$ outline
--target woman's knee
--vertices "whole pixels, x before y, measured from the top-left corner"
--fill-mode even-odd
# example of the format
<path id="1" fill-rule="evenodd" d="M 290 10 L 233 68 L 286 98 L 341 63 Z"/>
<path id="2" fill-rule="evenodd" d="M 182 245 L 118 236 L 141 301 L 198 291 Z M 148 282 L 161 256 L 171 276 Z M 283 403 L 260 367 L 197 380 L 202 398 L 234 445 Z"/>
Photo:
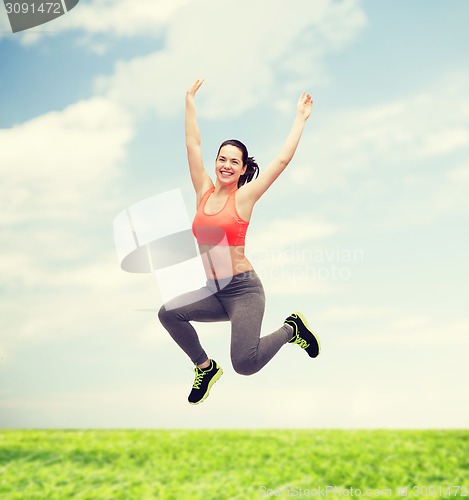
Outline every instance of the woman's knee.
<path id="1" fill-rule="evenodd" d="M 183 308 L 171 307 L 171 303 L 166 303 L 160 307 L 158 313 L 158 317 L 160 321 L 163 325 L 173 323 L 173 322 L 190 321 L 187 313 Z"/>
<path id="2" fill-rule="evenodd" d="M 251 375 L 257 372 L 258 370 L 257 366 L 255 361 L 248 358 L 243 358 L 237 357 L 239 358 L 232 358 L 232 366 L 236 373 L 247 376 Z"/>
<path id="3" fill-rule="evenodd" d="M 175 316 L 174 312 L 175 313 L 174 309 L 167 309 L 165 304 L 160 307 L 160 308 L 158 312 L 158 317 L 160 321 L 163 325 L 167 322 L 172 320 Z"/>

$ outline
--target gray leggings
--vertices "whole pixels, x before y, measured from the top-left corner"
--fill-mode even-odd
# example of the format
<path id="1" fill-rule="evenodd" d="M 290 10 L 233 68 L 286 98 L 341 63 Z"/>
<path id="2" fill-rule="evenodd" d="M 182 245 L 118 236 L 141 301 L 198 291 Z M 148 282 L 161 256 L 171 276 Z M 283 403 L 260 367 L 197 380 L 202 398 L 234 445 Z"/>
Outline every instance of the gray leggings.
<path id="1" fill-rule="evenodd" d="M 239 374 L 250 375 L 255 373 L 268 363 L 284 344 L 292 338 L 291 329 L 285 324 L 273 333 L 260 337 L 261 326 L 265 308 L 265 297 L 262 283 L 254 270 L 250 270 L 225 280 L 207 280 L 206 286 L 194 291 L 188 292 L 171 300 L 161 307 L 158 316 L 162 324 L 176 342 L 190 358 L 194 364 L 201 364 L 209 358 L 201 346 L 197 333 L 189 321 L 207 322 L 231 321 L 231 359 L 234 370 Z"/>

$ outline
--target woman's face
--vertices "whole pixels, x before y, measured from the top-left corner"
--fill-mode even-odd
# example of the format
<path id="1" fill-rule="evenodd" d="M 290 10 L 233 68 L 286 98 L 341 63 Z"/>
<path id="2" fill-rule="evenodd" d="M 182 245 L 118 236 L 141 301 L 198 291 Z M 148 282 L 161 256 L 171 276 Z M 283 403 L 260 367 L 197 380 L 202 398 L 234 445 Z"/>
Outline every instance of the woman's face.
<path id="1" fill-rule="evenodd" d="M 226 145 L 221 148 L 217 158 L 215 168 L 217 179 L 223 184 L 238 183 L 239 177 L 245 173 L 247 166 L 243 166 L 242 153 L 240 149 L 232 145 Z"/>

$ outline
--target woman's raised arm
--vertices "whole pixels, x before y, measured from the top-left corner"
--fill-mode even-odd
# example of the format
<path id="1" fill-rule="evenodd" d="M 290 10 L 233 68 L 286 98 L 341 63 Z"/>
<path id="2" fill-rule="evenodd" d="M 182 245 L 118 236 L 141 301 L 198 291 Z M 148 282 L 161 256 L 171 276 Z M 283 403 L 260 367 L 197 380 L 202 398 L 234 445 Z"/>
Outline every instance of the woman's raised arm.
<path id="1" fill-rule="evenodd" d="M 296 115 L 290 132 L 283 147 L 277 156 L 269 166 L 254 180 L 242 186 L 244 192 L 242 197 L 246 197 L 253 203 L 259 199 L 289 164 L 294 155 L 300 140 L 305 124 L 311 113 L 313 102 L 310 94 L 303 92 L 300 96 L 297 104 Z"/>
<path id="2" fill-rule="evenodd" d="M 197 194 L 201 193 L 211 181 L 204 168 L 200 144 L 201 144 L 199 129 L 196 116 L 194 98 L 196 93 L 204 81 L 203 79 L 198 79 L 191 85 L 187 91 L 186 96 L 185 125 L 185 136 L 187 153 L 190 172 L 191 177 L 194 188 Z"/>

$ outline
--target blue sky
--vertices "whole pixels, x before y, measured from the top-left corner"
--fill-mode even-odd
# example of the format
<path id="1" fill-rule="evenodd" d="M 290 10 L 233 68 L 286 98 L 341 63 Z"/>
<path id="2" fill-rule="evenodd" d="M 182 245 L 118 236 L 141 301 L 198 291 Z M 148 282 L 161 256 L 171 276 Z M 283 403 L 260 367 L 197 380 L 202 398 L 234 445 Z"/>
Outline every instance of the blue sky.
<path id="1" fill-rule="evenodd" d="M 0 5 L 0 168 L 2 172 L 1 227 L 0 427 L 190 428 L 223 427 L 466 428 L 469 414 L 466 384 L 469 320 L 467 311 L 469 175 L 469 66 L 467 61 L 469 4 L 461 0 L 449 2 L 297 1 L 259 2 L 238 1 L 235 10 L 216 0 L 141 1 L 113 0 L 105 3 L 82 0 L 70 13 L 49 23 L 21 33 L 11 34 L 4 6 Z M 112 225 L 115 216 L 130 205 L 164 191 L 181 188 L 189 215 L 193 216 L 195 199 L 189 177 L 184 146 L 184 97 L 186 88 L 197 76 L 207 79 L 196 98 L 205 164 L 210 173 L 219 143 L 232 136 L 244 141 L 263 169 L 279 151 L 292 123 L 298 93 L 308 89 L 315 104 L 294 160 L 254 208 L 245 251 L 263 280 L 268 300 L 262 333 L 277 329 L 294 308 L 302 310 L 320 335 L 323 352 L 314 362 L 294 346 L 287 346 L 260 372 L 248 378 L 235 374 L 229 361 L 229 327 L 226 323 L 197 325 L 204 347 L 226 372 L 204 404 L 194 408 L 185 401 L 193 380 L 192 365 L 155 318 L 163 299 L 152 275 L 124 273 L 117 262 Z"/>

